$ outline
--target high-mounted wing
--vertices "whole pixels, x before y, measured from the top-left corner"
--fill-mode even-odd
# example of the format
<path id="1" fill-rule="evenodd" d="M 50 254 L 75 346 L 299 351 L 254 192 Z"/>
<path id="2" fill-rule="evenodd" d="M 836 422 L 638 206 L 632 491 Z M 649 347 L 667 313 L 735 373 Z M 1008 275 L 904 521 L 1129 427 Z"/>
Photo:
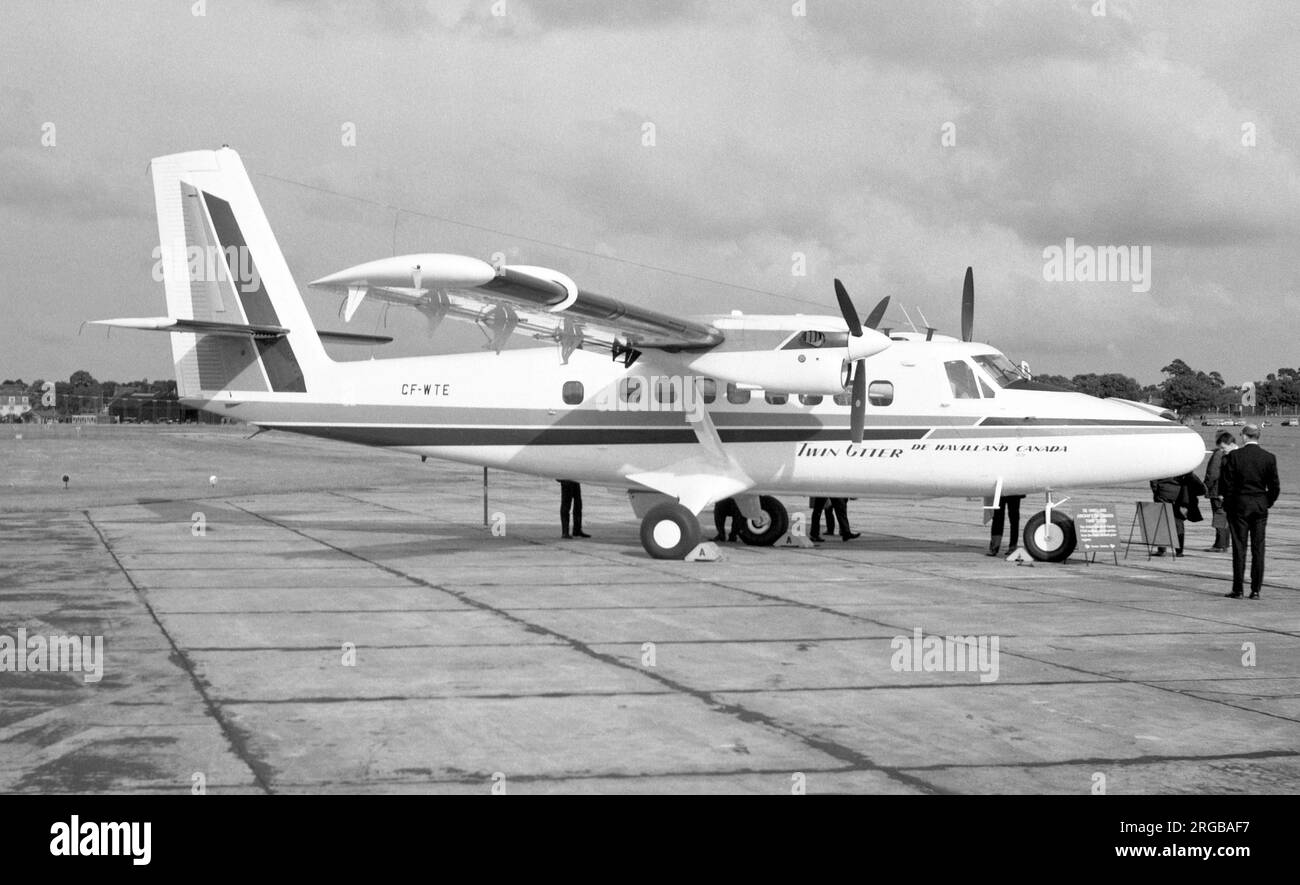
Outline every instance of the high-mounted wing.
<path id="1" fill-rule="evenodd" d="M 349 320 L 365 297 L 415 307 L 436 323 L 446 315 L 477 322 L 488 331 L 497 350 L 515 332 L 529 333 L 539 338 L 556 340 L 569 352 L 587 342 L 608 346 L 616 357 L 645 349 L 673 351 L 707 350 L 721 343 L 724 335 L 710 324 L 678 318 L 581 289 L 567 276 L 549 268 L 515 265 L 496 267 L 472 257 L 439 253 L 425 253 L 375 260 L 312 281 L 311 287 L 347 293 L 344 318 Z"/>

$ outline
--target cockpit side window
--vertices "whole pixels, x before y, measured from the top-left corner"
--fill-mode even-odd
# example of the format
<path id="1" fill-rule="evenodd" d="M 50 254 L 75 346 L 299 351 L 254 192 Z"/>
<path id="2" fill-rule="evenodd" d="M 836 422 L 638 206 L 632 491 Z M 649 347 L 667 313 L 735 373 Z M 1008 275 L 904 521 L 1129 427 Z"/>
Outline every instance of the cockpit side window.
<path id="1" fill-rule="evenodd" d="M 953 398 L 958 399 L 976 399 L 980 397 L 974 373 L 970 365 L 963 360 L 953 360 L 944 363 Z"/>
<path id="2" fill-rule="evenodd" d="M 1020 370 L 1005 356 L 999 353 L 978 354 L 972 357 L 975 363 L 992 378 L 998 386 L 1005 388 L 1018 381 L 1027 380 Z"/>

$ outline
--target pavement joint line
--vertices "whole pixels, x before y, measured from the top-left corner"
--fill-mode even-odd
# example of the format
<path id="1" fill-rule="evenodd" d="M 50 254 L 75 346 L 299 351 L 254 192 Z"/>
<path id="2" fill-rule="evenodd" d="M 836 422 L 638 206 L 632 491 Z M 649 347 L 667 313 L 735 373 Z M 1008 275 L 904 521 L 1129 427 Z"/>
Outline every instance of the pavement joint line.
<path id="1" fill-rule="evenodd" d="M 83 510 L 86 521 L 94 531 L 106 551 L 125 578 L 170 647 L 205 706 L 209 715 L 215 720 L 234 753 L 247 768 L 258 786 L 267 794 L 273 793 L 262 762 L 254 757 L 248 747 L 247 740 L 234 725 L 223 714 L 198 676 L 193 663 L 164 625 L 151 604 L 146 594 L 135 582 L 131 574 L 119 559 L 112 546 L 96 524 L 89 510 Z"/>
<path id="2" fill-rule="evenodd" d="M 359 554 L 323 541 L 295 528 L 241 507 L 245 512 L 335 550 L 345 553 L 388 573 L 406 577 L 433 589 L 448 593 L 532 631 L 539 631 L 558 638 L 580 653 L 611 666 L 636 673 L 667 686 L 677 692 L 693 698 L 713 710 L 730 716 L 744 722 L 759 723 L 776 732 L 797 739 L 810 748 L 847 763 L 872 768 L 899 782 L 928 793 L 944 793 L 948 792 L 925 781 L 876 764 L 862 753 L 824 738 L 806 734 L 772 716 L 718 700 L 709 693 L 635 666 L 613 656 L 597 652 L 591 645 L 475 599 L 464 593 L 448 590 L 432 582 L 406 574 L 390 566 L 367 559 Z"/>
<path id="3" fill-rule="evenodd" d="M 642 606 L 530 606 L 523 607 L 502 606 L 502 610 L 527 612 L 584 611 L 602 612 L 611 611 L 652 611 L 667 608 L 696 611 L 715 609 L 723 610 L 736 609 L 767 609 L 784 607 L 776 604 L 767 605 L 736 604 L 732 605 L 685 605 L 654 608 Z M 332 608 L 310 609 L 275 609 L 257 610 L 264 614 L 389 614 L 459 612 L 476 610 L 468 607 L 401 608 Z M 203 610 L 165 609 L 167 614 L 178 615 L 196 615 L 209 616 L 226 614 L 219 611 Z M 155 591 L 178 588 L 151 588 Z"/>
<path id="4" fill-rule="evenodd" d="M 747 777 L 773 775 L 788 780 L 793 771 L 788 769 L 744 768 L 657 771 L 641 772 L 569 772 L 557 774 L 526 774 L 510 775 L 507 781 L 522 783 L 559 783 L 573 781 L 628 780 L 684 778 Z M 817 768 L 808 765 L 798 770 L 807 774 L 881 774 L 878 768 L 844 765 Z M 420 783 L 441 786 L 480 786 L 491 781 L 491 771 L 476 777 L 430 778 Z M 378 778 L 364 781 L 346 780 L 323 782 L 331 785 L 348 786 L 370 786 L 390 784 L 410 785 L 411 781 L 395 778 Z M 318 786 L 317 782 L 298 781 L 284 784 L 288 788 L 311 789 Z"/>
<path id="5" fill-rule="evenodd" d="M 1041 760 L 1010 762 L 964 763 L 945 763 L 926 766 L 904 766 L 899 770 L 931 774 L 937 772 L 988 769 L 1044 769 L 1085 766 L 1093 767 L 1102 766 L 1129 767 L 1177 762 L 1258 761 L 1300 757 L 1300 751 L 1284 750 L 1262 750 L 1242 753 L 1194 755 L 1148 755 L 1137 757 L 1084 757 L 1061 760 Z M 735 778 L 760 776 L 788 777 L 792 772 L 787 769 L 750 768 L 744 769 L 684 770 L 629 772 L 582 772 L 551 774 L 522 774 L 509 776 L 511 782 L 544 784 L 576 781 Z M 284 791 L 358 787 L 370 788 L 388 785 L 414 786 L 413 782 L 406 778 L 388 777 L 363 780 L 302 781 L 281 781 L 280 788 Z M 431 787 L 480 787 L 490 780 L 491 773 L 485 771 L 479 776 L 432 777 L 417 783 Z M 819 767 L 805 766 L 798 770 L 808 775 L 830 775 L 879 774 L 879 768 L 844 765 Z"/>
<path id="6" fill-rule="evenodd" d="M 1300 750 L 1277 749 L 1215 754 L 1170 754 L 1166 755 L 1150 754 L 1134 757 L 1083 757 L 1065 760 L 1031 760 L 1001 763 L 940 763 L 932 765 L 908 766 L 908 770 L 929 772 L 933 771 L 990 768 L 1047 768 L 1063 766 L 1088 766 L 1107 765 L 1128 766 L 1182 762 L 1235 761 L 1300 757 Z"/>
<path id="7" fill-rule="evenodd" d="M 325 646 L 197 646 L 191 646 L 192 651 L 213 652 L 264 652 L 305 653 L 336 652 L 340 649 L 337 645 Z M 511 643 L 425 643 L 382 645 L 369 645 L 364 647 L 374 650 L 424 649 L 475 649 L 498 648 L 520 648 L 521 644 L 517 642 Z M 533 648 L 546 648 L 563 646 L 563 641 L 542 641 L 525 642 L 524 647 Z"/>
<path id="8" fill-rule="evenodd" d="M 406 695 L 344 696 L 313 696 L 273 698 L 219 697 L 220 703 L 234 705 L 272 705 L 395 702 L 455 701 L 466 700 L 520 700 L 649 696 L 677 696 L 678 692 L 670 688 L 660 690 L 644 689 L 532 692 L 508 692 Z M 936 689 L 967 689 L 992 690 L 1001 687 L 1008 688 L 1114 684 L 1127 684 L 1124 680 L 1113 677 L 1101 677 L 1093 680 L 1030 680 L 992 683 L 966 682 L 939 682 L 920 684 L 905 684 L 749 687 L 716 686 L 706 690 L 716 694 L 769 694 L 835 692 L 904 691 Z"/>

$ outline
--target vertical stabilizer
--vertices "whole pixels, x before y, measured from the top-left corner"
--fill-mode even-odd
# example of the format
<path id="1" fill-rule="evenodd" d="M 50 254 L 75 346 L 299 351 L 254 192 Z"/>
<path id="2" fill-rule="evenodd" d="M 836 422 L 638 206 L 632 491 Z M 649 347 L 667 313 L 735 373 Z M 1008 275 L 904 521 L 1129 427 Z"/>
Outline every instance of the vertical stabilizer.
<path id="1" fill-rule="evenodd" d="M 225 391 L 245 398 L 276 398 L 274 394 L 301 394 L 310 391 L 314 380 L 319 382 L 329 361 L 238 154 L 228 148 L 155 157 L 152 168 L 168 316 L 181 319 L 288 328 L 288 335 L 276 338 L 246 338 L 200 333 L 171 334 L 179 395 L 191 399 L 209 399 Z"/>

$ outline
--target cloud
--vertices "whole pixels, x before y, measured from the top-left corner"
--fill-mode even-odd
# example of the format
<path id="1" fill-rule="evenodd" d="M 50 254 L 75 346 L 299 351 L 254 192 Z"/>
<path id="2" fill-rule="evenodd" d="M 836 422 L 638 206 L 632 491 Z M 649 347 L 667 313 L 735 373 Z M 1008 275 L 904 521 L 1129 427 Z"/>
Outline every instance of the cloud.
<path id="1" fill-rule="evenodd" d="M 273 0 L 278 4 L 296 13 L 299 17 L 298 25 L 307 35 L 318 36 L 341 28 L 356 30 L 376 30 L 391 35 L 416 35 L 439 24 L 438 5 L 430 0 L 401 0 L 397 2 L 372 2 L 368 0 Z"/>
<path id="2" fill-rule="evenodd" d="M 111 10 L 54 0 L 37 14 L 18 7 L 0 40 L 12 73 L 0 98 L 0 214 L 12 291 L 53 288 L 79 296 L 58 308 L 67 318 L 121 314 L 108 292 L 154 293 L 138 264 L 96 252 L 98 287 L 57 259 L 68 242 L 99 243 L 106 218 L 123 217 L 144 251 L 155 235 L 145 163 L 153 155 L 230 143 L 240 149 L 296 275 L 305 280 L 394 250 L 413 251 L 510 252 L 515 261 L 554 265 L 592 289 L 670 312 L 834 310 L 831 279 L 840 276 L 864 310 L 886 293 L 949 331 L 956 326 L 962 271 L 976 266 L 979 333 L 1047 372 L 1123 370 L 1152 381 L 1174 343 L 1230 375 L 1271 370 L 1295 349 L 1285 325 L 1237 319 L 1295 307 L 1298 136 L 1294 14 L 1284 5 L 1259 3 L 1217 19 L 1195 4 L 1108 2 L 1105 18 L 1091 15 L 1091 2 L 809 2 L 799 18 L 789 4 L 531 2 L 508 0 L 501 18 L 488 0 L 398 4 L 294 0 L 209 5 L 203 20 L 172 3 L 134 4 Z M 1070 237 L 1094 245 L 1153 245 L 1155 285 L 1145 297 L 1111 284 L 1051 284 L 1042 279 L 1042 249 Z M 63 359 L 58 348 L 29 345 L 0 328 L 0 350 L 29 361 Z M 456 346 L 450 337 L 428 339 L 395 321 L 404 354 Z M 780 299 L 600 258 L 601 254 L 781 294 Z M 38 145 L 40 123 L 59 122 L 59 147 L 48 153 Z M 356 147 L 339 143 L 343 122 L 356 123 Z M 1257 126 L 1257 146 L 1240 144 L 1244 122 Z M 806 256 L 807 276 L 791 272 L 794 252 Z M 955 124 L 956 144 L 941 142 L 945 122 Z M 646 122 L 655 126 L 654 147 L 641 143 Z M 269 176 L 314 184 L 315 192 Z"/>
<path id="3" fill-rule="evenodd" d="M 561 2 L 548 2 L 544 0 L 515 0 L 526 9 L 536 22 L 544 27 L 625 29 L 680 24 L 700 13 L 702 4 L 699 0 L 658 0 L 652 3 L 641 0 L 565 0 Z"/>
<path id="4" fill-rule="evenodd" d="M 876 0 L 870 3 L 837 2 L 808 4 L 806 20 L 810 29 L 837 50 L 911 68 L 938 71 L 951 75 L 1019 64 L 1027 60 L 1071 58 L 1102 59 L 1122 54 L 1137 46 L 1139 35 L 1125 4 L 1110 0 L 1105 17 L 1092 15 L 1093 1 L 1047 2 L 1040 0 L 1003 0 L 997 3 L 980 0 Z"/>

